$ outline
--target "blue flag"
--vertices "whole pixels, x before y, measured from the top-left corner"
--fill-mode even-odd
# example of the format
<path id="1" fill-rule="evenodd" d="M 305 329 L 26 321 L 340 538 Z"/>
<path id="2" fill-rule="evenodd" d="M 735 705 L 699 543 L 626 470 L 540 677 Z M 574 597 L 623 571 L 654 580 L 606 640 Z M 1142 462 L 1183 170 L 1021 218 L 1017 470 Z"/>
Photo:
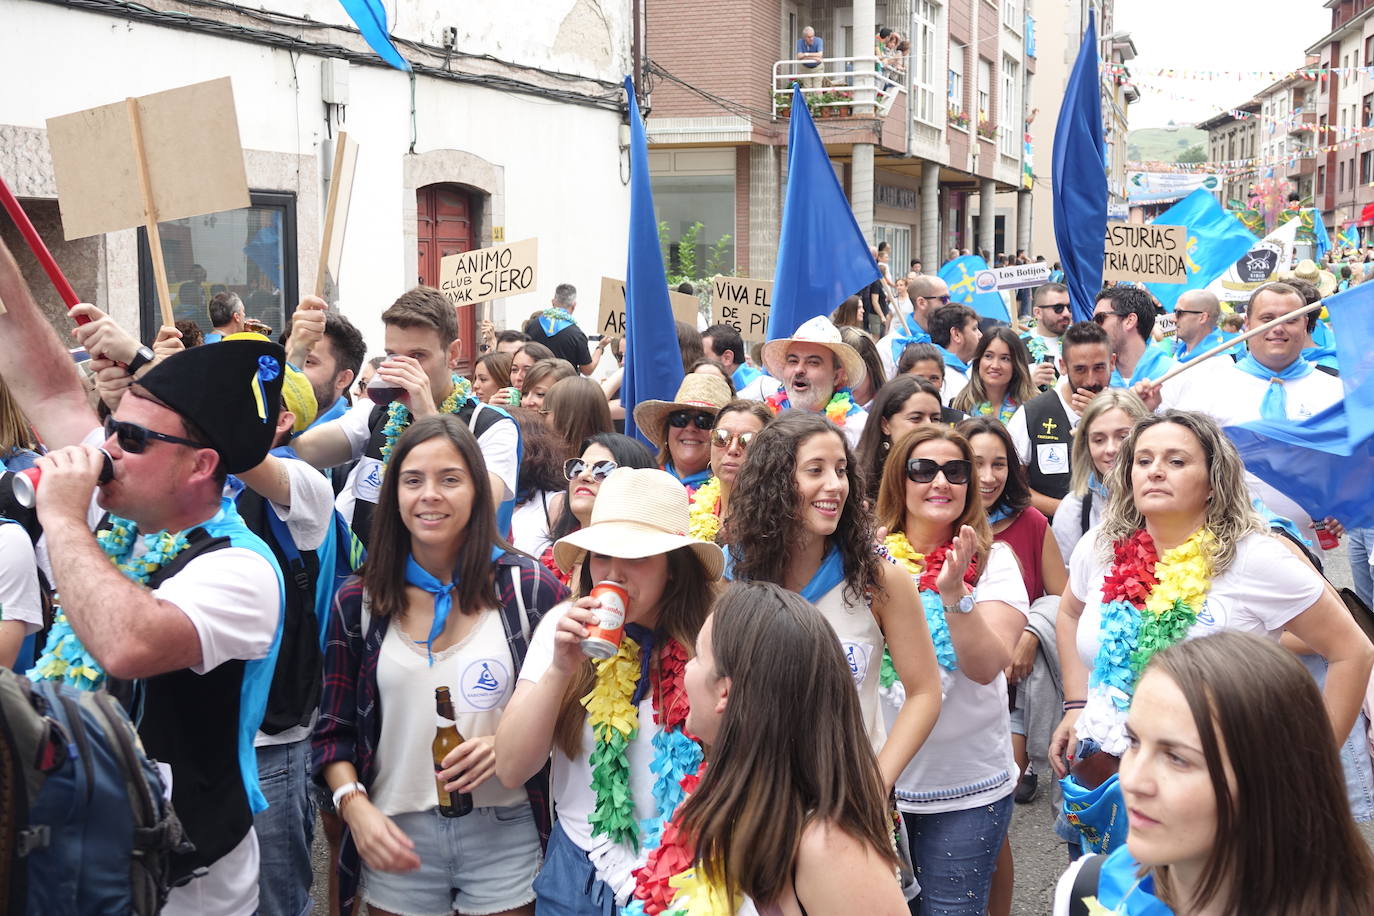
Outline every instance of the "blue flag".
<path id="1" fill-rule="evenodd" d="M 1052 154 L 1052 188 L 1053 226 L 1056 244 L 1065 274 L 1075 321 L 1090 321 L 1102 283 L 1108 197 L 1100 93 L 1095 15 L 1090 11 L 1076 60 L 1064 92 L 1054 138 Z"/>
<path id="2" fill-rule="evenodd" d="M 1312 208 L 1313 220 L 1313 233 L 1316 250 L 1316 258 L 1319 260 L 1325 256 L 1332 246 L 1329 235 L 1323 221 L 1320 208 Z"/>
<path id="3" fill-rule="evenodd" d="M 939 270 L 938 275 L 948 286 L 950 293 L 950 302 L 967 305 L 983 316 L 1003 322 L 1009 322 L 1010 316 L 1005 302 L 1000 294 L 995 291 L 981 291 L 976 287 L 975 279 L 979 272 L 989 269 L 985 260 L 979 255 L 966 255 L 947 261 Z"/>
<path id="4" fill-rule="evenodd" d="M 1359 235 L 1353 223 L 1340 234 L 1339 239 L 1340 243 L 1346 247 L 1358 249 L 1361 245 Z"/>
<path id="5" fill-rule="evenodd" d="M 381 0 L 338 0 L 353 21 L 372 50 L 389 65 L 396 69 L 409 72 L 411 68 L 408 62 L 403 59 L 391 41 L 385 8 Z"/>
<path id="6" fill-rule="evenodd" d="M 1207 190 L 1200 187 L 1151 221 L 1159 225 L 1181 225 L 1187 229 L 1187 243 L 1184 255 L 1188 273 L 1187 281 L 1183 283 L 1146 283 L 1146 288 L 1157 298 L 1167 311 L 1172 312 L 1176 301 L 1183 292 L 1205 287 L 1224 273 L 1259 241 L 1242 223 L 1222 208 Z"/>
<path id="7" fill-rule="evenodd" d="M 1374 479 L 1374 372 L 1374 352 L 1367 344 L 1374 334 L 1374 284 L 1362 284 L 1326 300 L 1335 335 L 1345 399 L 1314 416 L 1300 421 L 1256 421 L 1225 428 L 1244 458 L 1247 469 L 1293 499 L 1315 520 L 1333 515 L 1347 527 L 1374 527 L 1374 499 L 1370 499 L 1370 481 Z"/>
<path id="8" fill-rule="evenodd" d="M 816 316 L 828 316 L 850 295 L 858 294 L 881 276 L 875 261 L 853 214 L 798 87 L 794 86 L 789 131 L 787 183 L 767 340 L 790 337 L 802 323 Z"/>
<path id="9" fill-rule="evenodd" d="M 637 434 L 633 416 L 634 406 L 644 400 L 657 399 L 672 402 L 684 375 L 675 322 L 670 304 L 652 196 L 646 137 L 631 78 L 627 76 L 623 84 L 627 95 L 631 130 L 630 171 L 630 214 L 626 293 L 626 357 L 620 397 L 625 411 L 625 432 L 632 437 Z"/>

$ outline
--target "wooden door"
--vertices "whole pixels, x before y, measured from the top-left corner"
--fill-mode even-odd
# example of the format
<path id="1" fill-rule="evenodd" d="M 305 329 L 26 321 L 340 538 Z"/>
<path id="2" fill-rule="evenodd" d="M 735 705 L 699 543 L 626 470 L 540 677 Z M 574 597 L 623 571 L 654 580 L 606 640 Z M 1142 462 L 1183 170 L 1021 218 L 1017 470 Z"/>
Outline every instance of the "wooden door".
<path id="1" fill-rule="evenodd" d="M 470 250 L 475 247 L 475 217 L 477 205 L 472 195 L 458 186 L 449 184 L 436 184 L 417 189 L 418 228 L 418 283 L 438 288 L 440 262 L 444 256 Z M 465 305 L 457 307 L 460 342 L 459 373 L 470 376 L 476 353 L 476 306 Z"/>

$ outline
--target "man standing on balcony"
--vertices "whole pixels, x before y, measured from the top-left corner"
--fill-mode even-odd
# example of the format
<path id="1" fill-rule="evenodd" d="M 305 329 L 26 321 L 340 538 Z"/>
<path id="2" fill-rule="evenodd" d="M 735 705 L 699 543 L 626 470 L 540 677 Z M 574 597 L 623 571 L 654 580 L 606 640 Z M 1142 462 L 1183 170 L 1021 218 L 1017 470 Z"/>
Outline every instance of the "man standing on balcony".
<path id="1" fill-rule="evenodd" d="M 808 69 L 816 69 L 824 56 L 824 44 L 822 39 L 816 35 L 813 27 L 808 26 L 803 29 L 802 37 L 796 42 L 796 59 L 805 62 L 804 66 Z"/>

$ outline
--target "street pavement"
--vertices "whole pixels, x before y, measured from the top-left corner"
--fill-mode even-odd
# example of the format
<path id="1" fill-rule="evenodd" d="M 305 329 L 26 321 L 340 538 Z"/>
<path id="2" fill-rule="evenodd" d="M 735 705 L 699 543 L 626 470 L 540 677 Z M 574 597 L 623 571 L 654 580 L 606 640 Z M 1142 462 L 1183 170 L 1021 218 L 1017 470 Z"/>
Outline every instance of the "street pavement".
<path id="1" fill-rule="evenodd" d="M 1054 813 L 1049 782 L 1053 774 L 1040 774 L 1040 793 L 1030 805 L 1015 805 L 1011 836 L 1016 871 L 1012 916 L 1046 916 L 1050 915 L 1055 884 L 1067 865 L 1065 847 L 1053 833 Z M 326 894 L 326 854 L 321 832 L 317 826 L 314 852 L 315 888 L 315 905 L 312 916 L 328 916 Z M 1350 587 L 1351 579 L 1345 547 L 1343 542 L 1336 550 L 1328 552 L 1325 559 L 1327 575 L 1337 587 Z M 1374 845 L 1374 822 L 1359 825 L 1366 841 Z"/>

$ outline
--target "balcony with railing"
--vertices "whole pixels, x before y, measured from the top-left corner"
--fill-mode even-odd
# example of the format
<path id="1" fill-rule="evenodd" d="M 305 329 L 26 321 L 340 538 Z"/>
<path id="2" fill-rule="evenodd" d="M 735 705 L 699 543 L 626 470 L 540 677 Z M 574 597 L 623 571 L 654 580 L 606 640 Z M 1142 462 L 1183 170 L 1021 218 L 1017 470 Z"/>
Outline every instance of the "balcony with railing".
<path id="1" fill-rule="evenodd" d="M 1316 111 L 1304 111 L 1302 112 L 1295 112 L 1290 121 L 1288 131 L 1289 135 L 1299 135 L 1315 131 L 1318 116 Z"/>
<path id="2" fill-rule="evenodd" d="M 905 73 L 891 58 L 884 59 L 873 56 L 856 56 L 809 60 L 785 60 L 774 63 L 772 75 L 772 104 L 774 117 L 786 118 L 791 116 L 794 86 L 800 89 L 803 100 L 824 135 L 827 121 L 838 119 L 863 120 L 873 128 L 873 135 L 867 138 L 852 132 L 848 142 L 877 142 L 885 146 L 904 147 L 906 134 L 904 120 L 907 116 Z"/>

